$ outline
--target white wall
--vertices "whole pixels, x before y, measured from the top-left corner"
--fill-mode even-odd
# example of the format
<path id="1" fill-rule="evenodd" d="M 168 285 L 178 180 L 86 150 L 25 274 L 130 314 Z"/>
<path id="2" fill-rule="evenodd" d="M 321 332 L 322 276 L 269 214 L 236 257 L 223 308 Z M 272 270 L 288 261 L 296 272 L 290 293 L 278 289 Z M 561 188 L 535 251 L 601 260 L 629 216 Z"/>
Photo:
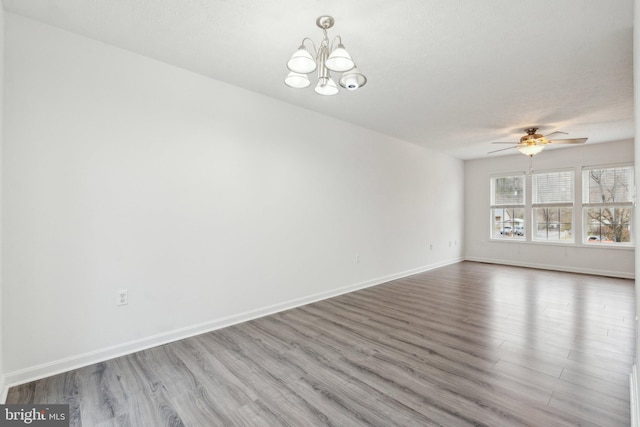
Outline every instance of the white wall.
<path id="1" fill-rule="evenodd" d="M 4 33 L 5 25 L 4 10 L 0 4 L 0 242 L 2 241 L 2 178 L 3 172 L 2 149 L 3 133 L 3 109 L 4 103 L 3 99 L 4 85 Z M 0 244 L 0 403 L 4 403 L 6 399 L 5 378 L 3 366 L 3 355 L 4 351 L 3 342 L 3 322 L 4 312 L 2 302 L 3 287 L 2 284 L 2 249 Z"/>
<path id="2" fill-rule="evenodd" d="M 466 259 L 473 260 L 569 271 L 634 278 L 634 250 L 630 248 L 607 248 L 586 244 L 571 245 L 534 242 L 511 242 L 490 240 L 490 187 L 489 180 L 491 174 L 528 171 L 530 166 L 528 157 L 518 153 L 514 155 L 490 157 L 465 162 L 465 208 L 468 214 L 465 219 L 465 249 Z M 534 170 L 554 169 L 572 167 L 576 168 L 576 194 L 580 195 L 580 170 L 582 166 L 631 162 L 635 159 L 633 141 L 622 141 L 613 143 L 584 145 L 552 150 L 546 150 L 534 157 L 532 166 Z M 581 223 L 580 212 L 576 208 L 576 233 Z M 581 241 L 580 235 L 576 237 L 577 242 Z"/>
<path id="3" fill-rule="evenodd" d="M 422 148 L 69 33 L 7 13 L 6 58 L 3 249 L 5 371 L 10 382 L 18 382 L 220 326 L 406 274 L 457 261 L 462 258 L 463 190 L 463 162 Z M 129 305 L 116 307 L 116 290 L 129 290 Z"/>
<path id="4" fill-rule="evenodd" d="M 631 377 L 630 397 L 631 411 L 631 424 L 633 427 L 640 425 L 640 410 L 639 387 L 637 375 L 637 366 L 640 354 L 640 335 L 638 332 L 638 323 L 637 319 L 640 312 L 640 290 L 638 286 L 638 282 L 636 279 L 636 320 L 635 324 L 636 332 L 636 347 L 633 371 Z M 640 120 L 640 19 L 640 0 L 634 0 L 634 32 L 633 36 L 634 40 L 633 46 L 634 62 L 634 89 L 635 125 L 637 131 Z M 634 143 L 635 151 L 635 166 L 636 194 L 638 190 L 640 179 L 640 144 L 636 138 Z M 635 257 L 635 265 L 636 271 L 640 271 L 640 253 L 636 252 Z M 640 224 L 640 209 L 636 208 L 634 218 L 636 224 Z"/>

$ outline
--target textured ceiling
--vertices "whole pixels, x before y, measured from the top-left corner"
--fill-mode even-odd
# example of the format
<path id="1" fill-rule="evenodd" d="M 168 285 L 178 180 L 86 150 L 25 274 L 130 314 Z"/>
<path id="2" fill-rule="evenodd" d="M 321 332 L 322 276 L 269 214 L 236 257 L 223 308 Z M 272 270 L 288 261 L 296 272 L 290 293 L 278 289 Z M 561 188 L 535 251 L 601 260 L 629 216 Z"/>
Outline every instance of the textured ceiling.
<path id="1" fill-rule="evenodd" d="M 589 137 L 587 144 L 628 139 L 634 137 L 633 112 L 632 41 L 633 0 L 518 0 L 269 0 L 2 0 L 6 10 L 312 110 L 465 159 L 486 157 L 489 150 L 506 147 L 489 144 L 493 141 L 517 141 L 524 128 L 539 125 L 543 134 L 558 130 L 570 133 L 568 137 Z M 320 97 L 311 88 L 296 90 L 282 84 L 287 71 L 284 65 L 306 35 L 318 43 L 323 32 L 314 25 L 317 16 L 331 14 L 337 22 L 328 35 L 339 35 L 369 83 L 356 92 L 343 91 L 335 97 Z M 319 131 L 309 122 L 309 131 Z"/>

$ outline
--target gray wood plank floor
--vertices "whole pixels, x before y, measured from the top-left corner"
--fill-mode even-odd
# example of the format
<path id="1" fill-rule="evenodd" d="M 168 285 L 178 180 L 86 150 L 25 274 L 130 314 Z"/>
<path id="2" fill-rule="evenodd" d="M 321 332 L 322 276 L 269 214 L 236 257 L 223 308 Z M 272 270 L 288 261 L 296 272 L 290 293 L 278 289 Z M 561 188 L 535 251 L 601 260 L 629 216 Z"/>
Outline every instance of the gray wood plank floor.
<path id="1" fill-rule="evenodd" d="M 321 425 L 430 426 L 628 426 L 630 422 L 628 378 L 634 355 L 634 281 L 469 262 L 463 262 L 338 297 L 11 388 L 6 403 L 70 403 L 72 426 L 302 426 Z"/>

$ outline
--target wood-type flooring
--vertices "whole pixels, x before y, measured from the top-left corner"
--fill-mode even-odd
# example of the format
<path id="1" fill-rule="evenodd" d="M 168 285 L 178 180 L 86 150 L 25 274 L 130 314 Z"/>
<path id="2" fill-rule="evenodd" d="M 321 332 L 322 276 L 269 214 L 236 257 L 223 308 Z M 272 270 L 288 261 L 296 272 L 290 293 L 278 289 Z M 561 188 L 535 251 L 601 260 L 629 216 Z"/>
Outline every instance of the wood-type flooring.
<path id="1" fill-rule="evenodd" d="M 631 280 L 468 262 L 462 262 L 111 360 L 11 388 L 6 403 L 69 403 L 72 426 L 316 426 L 433 426 L 630 426 L 629 379 L 634 353 L 635 289 Z"/>

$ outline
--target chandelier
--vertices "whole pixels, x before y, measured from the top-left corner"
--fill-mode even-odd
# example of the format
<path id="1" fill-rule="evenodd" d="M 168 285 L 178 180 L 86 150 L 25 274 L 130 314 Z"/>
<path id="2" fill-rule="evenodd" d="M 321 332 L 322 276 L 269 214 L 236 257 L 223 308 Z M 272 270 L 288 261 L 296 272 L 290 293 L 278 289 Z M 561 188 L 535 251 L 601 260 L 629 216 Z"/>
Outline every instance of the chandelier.
<path id="1" fill-rule="evenodd" d="M 366 77 L 358 71 L 352 58 L 343 45 L 340 35 L 336 37 L 330 46 L 327 30 L 334 25 L 334 19 L 330 16 L 320 16 L 316 21 L 316 25 L 323 30 L 324 35 L 318 49 L 310 38 L 304 38 L 300 46 L 287 63 L 287 67 L 290 71 L 285 80 L 285 84 L 293 88 L 307 88 L 311 83 L 308 75 L 317 69 L 318 82 L 314 90 L 318 95 L 334 95 L 340 92 L 330 73 L 343 73 L 338 82 L 340 86 L 348 90 L 355 90 L 365 85 L 367 81 Z M 306 41 L 310 42 L 313 48 L 313 56 L 305 45 Z M 338 40 L 338 44 L 334 47 L 336 40 Z"/>

